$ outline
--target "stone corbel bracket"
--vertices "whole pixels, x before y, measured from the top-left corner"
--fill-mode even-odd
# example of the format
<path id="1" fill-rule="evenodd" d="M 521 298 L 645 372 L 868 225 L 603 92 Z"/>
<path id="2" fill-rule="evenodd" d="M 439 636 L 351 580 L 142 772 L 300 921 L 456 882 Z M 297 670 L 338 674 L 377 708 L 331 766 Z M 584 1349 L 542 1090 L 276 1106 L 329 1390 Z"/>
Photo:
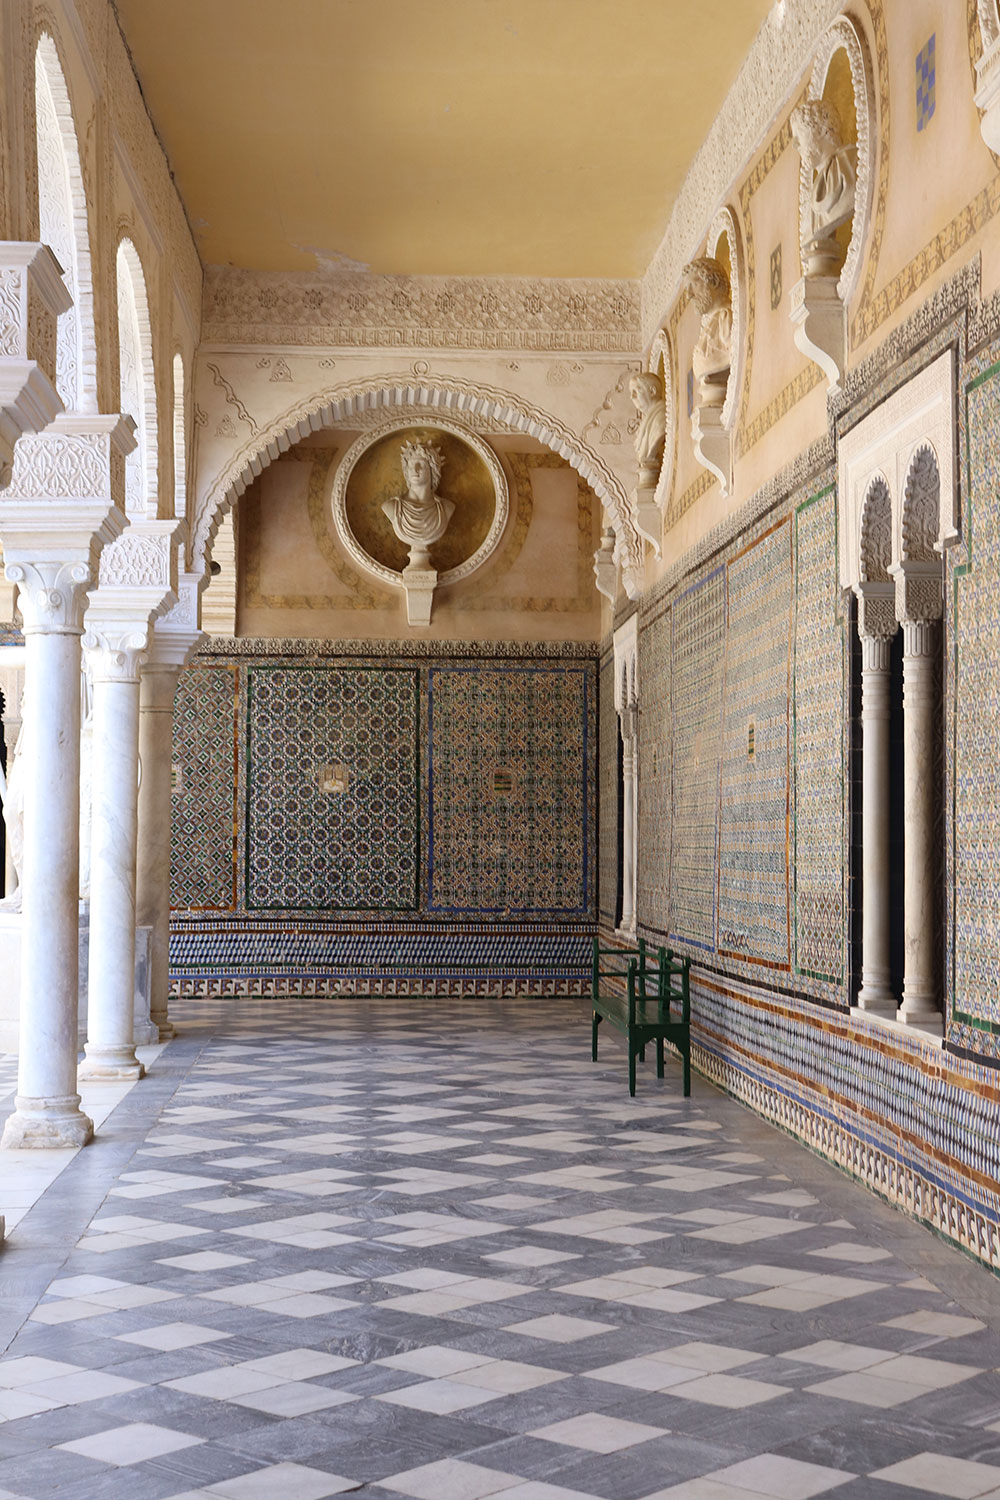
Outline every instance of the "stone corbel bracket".
<path id="1" fill-rule="evenodd" d="M 634 494 L 634 518 L 637 531 L 651 543 L 657 558 L 661 557 L 663 518 L 669 498 L 673 466 L 672 461 L 674 438 L 674 387 L 672 359 L 667 330 L 662 328 L 654 336 L 646 362 L 646 369 L 660 376 L 663 384 L 665 413 L 665 434 L 663 456 L 655 485 L 639 483 Z"/>
<path id="2" fill-rule="evenodd" d="M 708 234 L 705 254 L 718 259 L 719 246 L 724 240 L 728 251 L 732 324 L 730 344 L 731 360 L 725 399 L 721 406 L 697 404 L 692 414 L 691 428 L 696 458 L 701 465 L 718 480 L 723 497 L 730 493 L 732 482 L 732 435 L 738 408 L 744 368 L 744 300 L 745 270 L 742 240 L 735 215 L 729 207 L 719 210 Z"/>
<path id="3" fill-rule="evenodd" d="M 977 83 L 975 102 L 981 113 L 980 128 L 984 140 L 991 151 L 1000 155 L 1000 11 L 996 0 L 978 0 L 978 15 L 983 51 L 976 65 Z"/>
<path id="4" fill-rule="evenodd" d="M 56 349 L 58 316 L 71 308 L 72 300 L 55 257 L 45 244 L 26 242 L 6 242 L 0 248 L 0 486 L 7 484 L 11 476 L 15 446 L 22 434 L 41 431 L 64 407 L 56 389 Z"/>
<path id="5" fill-rule="evenodd" d="M 594 554 L 594 573 L 597 590 L 613 604 L 616 598 L 618 569 L 617 560 L 617 543 L 613 527 L 608 525 L 602 535 L 601 545 Z"/>
<path id="6" fill-rule="evenodd" d="M 795 346 L 822 369 L 831 389 L 838 386 L 847 364 L 847 307 L 860 271 L 862 246 L 870 219 L 874 179 L 873 164 L 876 136 L 876 111 L 872 64 L 865 36 L 848 16 L 841 16 L 827 29 L 815 58 L 808 91 L 809 99 L 821 99 L 835 53 L 844 51 L 849 61 L 857 125 L 857 150 L 855 203 L 850 242 L 843 267 L 838 276 L 804 275 L 790 291 L 790 316 Z M 803 160 L 800 169 L 800 242 L 804 243 L 810 232 L 812 173 Z"/>
<path id="7" fill-rule="evenodd" d="M 154 620 L 154 638 L 151 653 L 159 664 L 176 666 L 182 668 L 188 665 L 205 637 L 199 623 L 200 611 L 200 597 L 208 582 L 207 574 L 179 572 L 176 587 L 177 602 Z"/>

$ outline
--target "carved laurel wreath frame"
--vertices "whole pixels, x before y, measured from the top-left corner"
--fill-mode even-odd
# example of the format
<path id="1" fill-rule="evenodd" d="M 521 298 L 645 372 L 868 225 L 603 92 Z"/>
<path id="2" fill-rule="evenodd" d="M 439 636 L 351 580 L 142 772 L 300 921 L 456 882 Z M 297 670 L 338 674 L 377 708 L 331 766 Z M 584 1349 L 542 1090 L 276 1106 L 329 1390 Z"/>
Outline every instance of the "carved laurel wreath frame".
<path id="1" fill-rule="evenodd" d="M 745 261 L 742 238 L 734 211 L 727 206 L 719 210 L 709 230 L 706 243 L 706 254 L 715 258 L 721 240 L 725 237 L 729 251 L 732 315 L 731 362 L 726 397 L 722 410 L 722 426 L 725 431 L 731 431 L 734 425 L 744 374 L 745 353 L 743 332 L 744 312 Z"/>
<path id="2" fill-rule="evenodd" d="M 845 15 L 838 18 L 825 32 L 815 56 L 808 92 L 810 100 L 822 97 L 834 56 L 842 50 L 846 53 L 850 68 L 857 125 L 857 156 L 855 206 L 850 243 L 837 287 L 839 299 L 846 305 L 855 287 L 861 264 L 861 252 L 870 219 L 874 180 L 873 170 L 876 135 L 876 115 L 874 77 L 870 52 L 863 32 L 851 18 Z M 811 231 L 810 213 L 812 185 L 811 172 L 803 161 L 800 166 L 799 201 L 800 243 L 805 241 Z"/>
<path id="3" fill-rule="evenodd" d="M 667 330 L 661 327 L 653 338 L 646 362 L 646 369 L 661 376 L 663 383 L 666 421 L 663 457 L 655 491 L 655 502 L 662 513 L 668 503 L 672 477 L 674 442 L 675 400 L 673 365 L 673 355 Z"/>
<path id="4" fill-rule="evenodd" d="M 346 505 L 348 484 L 353 470 L 364 453 L 387 436 L 413 430 L 413 418 L 407 421 L 393 420 L 364 433 L 350 446 L 337 466 L 331 488 L 330 501 L 334 525 L 338 538 L 355 564 L 370 575 L 391 586 L 402 587 L 402 573 L 379 562 L 363 549 L 350 528 Z M 509 493 L 505 474 L 494 452 L 480 437 L 461 424 L 443 418 L 435 414 L 430 427 L 451 433 L 472 449 L 487 467 L 493 486 L 495 503 L 493 519 L 487 535 L 479 547 L 467 560 L 437 576 L 437 587 L 461 581 L 481 567 L 496 550 L 505 528 L 509 512 Z"/>

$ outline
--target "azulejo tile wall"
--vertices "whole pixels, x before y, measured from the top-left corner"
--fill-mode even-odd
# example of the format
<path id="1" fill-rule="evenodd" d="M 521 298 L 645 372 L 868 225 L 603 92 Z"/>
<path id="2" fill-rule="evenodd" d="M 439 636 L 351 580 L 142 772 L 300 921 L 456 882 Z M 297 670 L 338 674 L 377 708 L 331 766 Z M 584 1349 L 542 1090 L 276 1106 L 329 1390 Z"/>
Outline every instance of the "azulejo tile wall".
<path id="1" fill-rule="evenodd" d="M 171 884 L 173 905 L 196 909 L 233 910 L 236 900 L 234 816 L 239 761 L 236 728 L 239 683 L 238 672 L 231 667 L 206 668 L 195 666 L 182 674 L 175 703 L 171 843 Z"/>
<path id="2" fill-rule="evenodd" d="M 601 658 L 599 678 L 600 698 L 599 782 L 600 796 L 599 871 L 600 915 L 603 923 L 612 927 L 616 919 L 618 818 L 617 781 L 617 764 L 619 729 L 614 703 L 614 660 L 610 645 Z"/>
<path id="3" fill-rule="evenodd" d="M 789 722 L 791 559 L 789 522 L 784 520 L 728 562 L 723 729 L 720 763 L 718 903 L 718 946 L 721 954 L 789 968 Z"/>
<path id="4" fill-rule="evenodd" d="M 247 776 L 245 866 L 247 910 L 415 910 L 419 849 L 419 683 L 417 670 L 403 667 L 316 667 L 263 665 L 247 673 Z"/>
<path id="5" fill-rule="evenodd" d="M 584 991 L 596 911 L 596 652 L 582 646 L 413 649 L 286 643 L 211 643 L 180 680 L 174 756 L 182 806 L 174 820 L 172 962 L 176 985 L 234 983 L 234 993 L 269 993 L 276 979 L 322 992 L 409 993 L 441 992 L 554 993 Z"/>
<path id="6" fill-rule="evenodd" d="M 641 698 L 638 803 L 638 821 L 643 833 L 637 849 L 637 911 L 640 922 L 662 941 L 666 941 L 670 891 L 671 847 L 673 822 L 671 802 L 672 783 L 671 738 L 663 730 L 670 713 L 671 611 L 666 605 L 646 620 L 638 638 L 639 676 Z"/>
<path id="7" fill-rule="evenodd" d="M 594 735 L 590 700 L 594 690 L 592 674 L 575 667 L 538 665 L 429 667 L 427 674 L 428 744 L 428 835 L 427 908 L 432 911 L 518 915 L 528 912 L 585 916 L 592 911 L 593 858 L 589 828 L 594 816 L 591 794 Z"/>

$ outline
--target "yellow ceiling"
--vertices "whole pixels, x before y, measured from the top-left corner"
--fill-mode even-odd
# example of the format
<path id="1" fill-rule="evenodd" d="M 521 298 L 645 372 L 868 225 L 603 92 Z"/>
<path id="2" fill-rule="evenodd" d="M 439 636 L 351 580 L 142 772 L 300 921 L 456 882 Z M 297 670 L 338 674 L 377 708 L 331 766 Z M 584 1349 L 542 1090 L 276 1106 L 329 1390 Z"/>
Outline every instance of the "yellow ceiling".
<path id="1" fill-rule="evenodd" d="M 205 261 L 263 269 L 311 269 L 324 261 L 391 274 L 467 274 L 630 277 L 642 274 L 664 231 L 674 197 L 772 0 L 115 0 L 122 28 Z"/>

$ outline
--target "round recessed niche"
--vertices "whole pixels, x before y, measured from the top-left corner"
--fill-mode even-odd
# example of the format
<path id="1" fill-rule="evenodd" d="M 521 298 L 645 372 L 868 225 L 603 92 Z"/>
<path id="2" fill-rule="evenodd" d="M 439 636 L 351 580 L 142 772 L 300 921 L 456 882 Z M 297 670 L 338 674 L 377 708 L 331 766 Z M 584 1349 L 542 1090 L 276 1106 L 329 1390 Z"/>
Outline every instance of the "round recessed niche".
<path id="1" fill-rule="evenodd" d="M 454 509 L 443 535 L 428 548 L 439 586 L 458 581 L 478 569 L 498 546 L 508 517 L 508 494 L 505 476 L 495 454 L 478 436 L 453 423 L 439 420 L 432 425 L 391 423 L 361 435 L 347 450 L 335 473 L 331 495 L 332 516 L 338 537 L 355 562 L 369 573 L 392 585 L 401 585 L 409 548 L 396 534 L 382 505 L 406 494 L 407 484 L 403 472 L 402 455 L 405 444 L 433 445 L 442 455 L 441 474 L 435 489 L 439 499 L 452 502 Z"/>

